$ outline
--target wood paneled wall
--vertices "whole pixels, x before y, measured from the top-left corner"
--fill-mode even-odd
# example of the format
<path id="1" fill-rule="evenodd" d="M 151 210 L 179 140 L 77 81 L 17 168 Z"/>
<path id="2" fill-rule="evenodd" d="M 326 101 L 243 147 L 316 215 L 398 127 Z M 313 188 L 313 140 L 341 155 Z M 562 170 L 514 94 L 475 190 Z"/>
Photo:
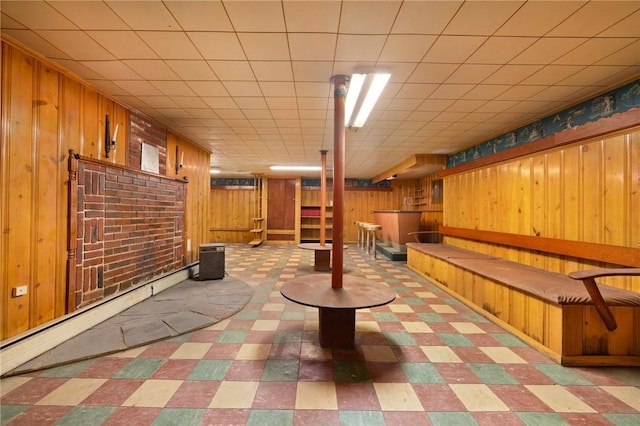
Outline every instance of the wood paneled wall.
<path id="1" fill-rule="evenodd" d="M 185 216 L 185 258 L 188 264 L 199 259 L 199 245 L 209 242 L 209 214 L 211 207 L 209 195 L 210 191 L 210 153 L 195 145 L 178 135 L 168 132 L 167 137 L 167 159 L 166 170 L 167 176 L 176 176 L 176 163 L 182 161 L 182 168 L 178 168 L 177 177 L 188 181 L 187 190 Z M 178 154 L 179 158 L 176 158 L 176 146 Z"/>
<path id="2" fill-rule="evenodd" d="M 640 248 L 640 127 L 623 132 L 587 140 L 555 149 L 445 177 L 444 200 L 445 211 L 444 224 L 450 226 L 614 245 Z M 556 272 L 566 273 L 576 270 L 612 266 L 547 254 L 447 237 L 448 242 Z M 640 280 L 623 277 L 616 277 L 605 281 L 613 285 L 640 292 Z"/>
<path id="3" fill-rule="evenodd" d="M 210 202 L 212 207 L 209 212 L 209 223 L 211 228 L 209 231 L 209 242 L 218 242 L 248 243 L 253 238 L 248 231 L 252 228 L 252 223 L 251 218 L 255 216 L 255 207 L 256 194 L 252 187 L 236 187 L 232 188 L 218 187 L 212 187 L 210 191 Z"/>
<path id="4" fill-rule="evenodd" d="M 67 195 L 67 158 L 69 148 L 83 156 L 104 160 L 104 116 L 109 114 L 111 130 L 119 123 L 117 148 L 107 161 L 126 167 L 127 139 L 129 132 L 129 111 L 88 86 L 3 39 L 1 43 L 2 52 L 0 170 L 1 212 L 0 265 L 0 341 L 14 336 L 65 314 L 66 285 Z M 187 231 L 197 255 L 197 243 L 207 241 L 208 227 L 206 223 L 209 209 L 209 153 L 181 140 L 185 150 L 185 174 L 188 178 Z M 27 295 L 12 298 L 12 287 L 27 285 Z"/>

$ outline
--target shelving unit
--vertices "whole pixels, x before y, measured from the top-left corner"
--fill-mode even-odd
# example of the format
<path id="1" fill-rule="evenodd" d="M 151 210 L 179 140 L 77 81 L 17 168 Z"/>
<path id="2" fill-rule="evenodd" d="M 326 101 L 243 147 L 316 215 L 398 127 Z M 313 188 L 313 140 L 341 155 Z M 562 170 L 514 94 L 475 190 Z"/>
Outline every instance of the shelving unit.
<path id="1" fill-rule="evenodd" d="M 414 194 L 412 202 L 412 206 L 414 210 L 419 211 L 423 209 L 427 204 L 424 189 L 420 188 L 415 188 L 414 190 Z"/>
<path id="2" fill-rule="evenodd" d="M 300 241 L 303 242 L 318 242 L 320 238 L 320 217 L 321 213 L 320 206 L 316 205 L 303 205 L 301 206 Z M 326 206 L 325 214 L 326 226 L 326 240 L 331 242 L 332 234 L 332 206 Z"/>
<path id="3" fill-rule="evenodd" d="M 262 177 L 257 174 L 254 178 L 254 204 L 253 213 L 254 217 L 251 218 L 253 228 L 248 231 L 252 234 L 252 238 L 248 245 L 255 246 L 253 247 L 260 245 L 264 240 L 264 227 L 263 206 L 262 202 L 263 194 L 263 186 Z"/>

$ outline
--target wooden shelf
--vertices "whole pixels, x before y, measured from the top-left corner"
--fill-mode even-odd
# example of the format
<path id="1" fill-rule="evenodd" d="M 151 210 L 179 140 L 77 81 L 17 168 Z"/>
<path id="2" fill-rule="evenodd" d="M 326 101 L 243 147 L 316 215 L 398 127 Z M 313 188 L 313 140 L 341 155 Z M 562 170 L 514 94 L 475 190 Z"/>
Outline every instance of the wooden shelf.
<path id="1" fill-rule="evenodd" d="M 309 242 L 318 242 L 320 239 L 320 232 L 321 206 L 317 205 L 302 205 L 300 208 L 300 241 Z M 330 241 L 332 237 L 332 206 L 325 206 L 325 237 L 327 241 Z"/>

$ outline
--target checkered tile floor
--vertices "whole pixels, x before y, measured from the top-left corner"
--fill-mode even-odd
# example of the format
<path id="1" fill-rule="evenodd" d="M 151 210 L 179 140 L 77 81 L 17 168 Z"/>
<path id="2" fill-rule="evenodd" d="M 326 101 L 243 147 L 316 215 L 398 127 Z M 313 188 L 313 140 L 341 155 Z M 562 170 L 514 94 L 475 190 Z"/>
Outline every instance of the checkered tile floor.
<path id="1" fill-rule="evenodd" d="M 388 284 L 397 292 L 397 301 L 387 306 L 358 311 L 355 350 L 322 349 L 318 343 L 318 311 L 284 300 L 278 289 L 288 279 L 313 272 L 313 252 L 289 246 L 226 245 L 226 272 L 254 286 L 254 297 L 240 313 L 209 328 L 121 353 L 0 381 L 1 425 L 214 425 L 218 424 L 281 425 L 543 425 L 592 424 L 640 425 L 640 368 L 563 368 L 407 269 L 403 263 L 375 259 L 351 245 L 344 253 L 344 271 Z"/>

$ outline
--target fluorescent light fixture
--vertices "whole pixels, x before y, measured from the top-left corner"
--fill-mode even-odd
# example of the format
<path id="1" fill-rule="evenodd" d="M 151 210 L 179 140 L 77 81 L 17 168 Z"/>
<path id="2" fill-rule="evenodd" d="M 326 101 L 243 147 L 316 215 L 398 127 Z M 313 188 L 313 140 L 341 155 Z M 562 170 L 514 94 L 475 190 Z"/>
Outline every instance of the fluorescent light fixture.
<path id="1" fill-rule="evenodd" d="M 221 171 L 218 169 L 211 168 L 210 170 L 210 174 L 219 174 Z"/>
<path id="2" fill-rule="evenodd" d="M 357 73 L 352 75 L 350 80 L 345 103 L 345 127 L 362 127 L 366 121 L 388 81 L 390 78 L 390 73 L 369 73 L 367 74 Z"/>
<path id="3" fill-rule="evenodd" d="M 365 80 L 366 74 L 353 74 L 350 79 L 349 86 L 345 103 L 345 123 L 348 128 L 349 124 L 363 85 Z"/>
<path id="4" fill-rule="evenodd" d="M 322 170 L 321 166 L 297 166 L 294 165 L 290 166 L 270 166 L 271 171 L 272 170 L 279 171 L 320 171 Z"/>

